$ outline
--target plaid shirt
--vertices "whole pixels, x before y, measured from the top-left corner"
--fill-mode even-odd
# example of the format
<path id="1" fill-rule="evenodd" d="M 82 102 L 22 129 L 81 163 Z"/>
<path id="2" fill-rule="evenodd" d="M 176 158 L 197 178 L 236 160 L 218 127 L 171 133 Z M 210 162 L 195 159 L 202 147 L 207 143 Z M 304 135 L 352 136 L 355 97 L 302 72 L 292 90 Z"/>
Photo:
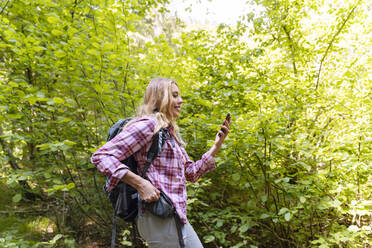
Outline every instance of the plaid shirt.
<path id="1" fill-rule="evenodd" d="M 156 188 L 165 192 L 172 201 L 183 223 L 187 223 L 186 210 L 186 203 L 187 199 L 186 186 L 186 180 L 193 182 L 197 181 L 200 177 L 209 171 L 215 169 L 215 161 L 208 151 L 203 155 L 201 160 L 195 162 L 191 161 L 183 146 L 168 138 L 164 144 L 162 152 L 151 164 L 146 175 L 151 182 Z M 128 171 L 128 167 L 120 162 L 133 154 L 141 172 L 145 164 L 147 152 L 151 146 L 151 142 L 154 132 L 156 121 L 154 117 L 149 116 L 140 118 L 96 151 L 91 158 L 91 162 L 97 166 L 98 170 L 106 175 L 109 179 L 108 192 L 114 187 Z"/>

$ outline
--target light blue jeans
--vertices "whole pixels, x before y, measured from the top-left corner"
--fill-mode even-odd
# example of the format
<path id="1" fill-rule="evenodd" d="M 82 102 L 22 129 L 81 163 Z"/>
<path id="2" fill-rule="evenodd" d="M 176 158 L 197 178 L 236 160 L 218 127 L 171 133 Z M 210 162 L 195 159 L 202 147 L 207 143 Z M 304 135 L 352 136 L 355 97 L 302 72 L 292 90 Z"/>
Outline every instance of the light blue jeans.
<path id="1" fill-rule="evenodd" d="M 147 242 L 150 248 L 180 248 L 176 225 L 174 218 L 163 219 L 153 215 L 153 214 L 146 212 L 137 218 L 137 225 L 139 233 L 143 239 Z M 182 230 L 185 246 L 187 248 L 203 248 L 203 247 L 196 233 L 193 228 L 189 222 L 183 225 Z"/>

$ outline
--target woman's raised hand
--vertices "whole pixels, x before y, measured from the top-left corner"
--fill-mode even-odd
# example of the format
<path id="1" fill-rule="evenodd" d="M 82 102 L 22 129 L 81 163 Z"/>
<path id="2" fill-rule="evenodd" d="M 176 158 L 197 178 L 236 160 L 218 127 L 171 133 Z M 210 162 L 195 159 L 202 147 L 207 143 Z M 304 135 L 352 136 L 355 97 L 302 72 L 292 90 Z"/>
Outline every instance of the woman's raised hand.
<path id="1" fill-rule="evenodd" d="M 227 136 L 229 132 L 230 124 L 230 120 L 225 120 L 223 125 L 222 125 L 220 130 L 218 132 L 216 136 L 214 145 L 213 146 L 210 151 L 211 151 L 211 155 L 214 157 L 218 151 L 219 151 L 221 147 L 223 142 Z"/>

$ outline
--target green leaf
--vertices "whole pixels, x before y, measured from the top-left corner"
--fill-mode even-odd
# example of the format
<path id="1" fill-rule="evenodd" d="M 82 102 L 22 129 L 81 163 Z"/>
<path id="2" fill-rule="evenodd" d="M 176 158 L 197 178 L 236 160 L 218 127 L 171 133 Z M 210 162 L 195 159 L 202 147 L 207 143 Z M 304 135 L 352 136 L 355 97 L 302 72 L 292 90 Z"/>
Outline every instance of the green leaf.
<path id="1" fill-rule="evenodd" d="M 51 244 L 56 244 L 57 241 L 63 237 L 63 235 L 62 234 L 58 234 L 56 235 L 55 235 L 53 239 L 50 241 L 48 242 Z"/>
<path id="2" fill-rule="evenodd" d="M 94 49 L 88 49 L 87 52 L 88 54 L 96 56 L 94 55 L 98 55 L 98 52 Z"/>
<path id="3" fill-rule="evenodd" d="M 263 213 L 262 215 L 261 213 L 260 219 L 265 219 L 269 217 L 270 217 L 270 215 L 265 213 Z"/>
<path id="4" fill-rule="evenodd" d="M 50 148 L 52 146 L 50 145 L 52 144 L 49 143 L 45 144 L 38 145 L 35 147 L 39 148 L 40 151 L 46 150 Z"/>
<path id="5" fill-rule="evenodd" d="M 108 43 L 104 43 L 104 49 L 108 50 L 112 50 L 114 48 L 114 44 L 110 42 L 106 42 Z"/>
<path id="6" fill-rule="evenodd" d="M 100 49 L 101 47 L 101 45 L 96 42 L 95 42 L 92 44 L 95 48 Z"/>
<path id="7" fill-rule="evenodd" d="M 290 180 L 290 178 L 286 177 L 281 179 L 283 180 L 281 181 L 288 183 Z"/>
<path id="8" fill-rule="evenodd" d="M 63 33 L 63 32 L 59 30 L 53 29 L 52 32 L 53 35 L 58 36 L 62 35 Z"/>
<path id="9" fill-rule="evenodd" d="M 212 235 L 206 235 L 208 236 L 204 236 L 204 241 L 205 243 L 209 243 L 215 240 L 215 237 Z"/>
<path id="10" fill-rule="evenodd" d="M 327 244 L 322 244 L 318 247 L 321 248 L 328 248 L 331 247 Z"/>
<path id="11" fill-rule="evenodd" d="M 63 98 L 57 97 L 55 97 L 51 100 L 58 104 L 60 104 L 64 103 L 65 100 Z"/>
<path id="12" fill-rule="evenodd" d="M 47 50 L 45 47 L 40 46 L 37 46 L 33 47 L 33 50 L 37 52 L 39 52 Z"/>
<path id="13" fill-rule="evenodd" d="M 22 180 L 20 181 L 25 180 L 28 178 L 26 176 L 22 175 L 18 177 L 18 180 Z"/>
<path id="14" fill-rule="evenodd" d="M 233 225 L 230 230 L 232 234 L 233 233 L 237 231 L 236 230 L 238 229 L 238 226 L 237 225 Z"/>
<path id="15" fill-rule="evenodd" d="M 18 87 L 18 84 L 14 82 L 11 82 L 10 81 L 9 86 L 13 88 Z"/>
<path id="16" fill-rule="evenodd" d="M 65 140 L 62 142 L 66 145 L 71 147 L 72 146 L 76 144 L 75 142 L 69 140 Z"/>
<path id="17" fill-rule="evenodd" d="M 232 175 L 232 178 L 234 182 L 238 182 L 239 181 L 241 176 L 240 175 L 239 173 L 236 173 Z"/>
<path id="18" fill-rule="evenodd" d="M 7 18 L 3 17 L 2 20 L 6 25 L 7 23 L 8 25 L 9 21 Z"/>
<path id="19" fill-rule="evenodd" d="M 223 225 L 224 221 L 225 220 L 219 219 L 218 218 L 216 225 L 216 227 L 221 227 Z"/>
<path id="20" fill-rule="evenodd" d="M 96 148 L 89 148 L 88 150 L 89 152 L 93 153 L 98 149 Z"/>
<path id="21" fill-rule="evenodd" d="M 289 221 L 291 218 L 292 217 L 290 212 L 287 212 L 284 217 L 286 221 Z"/>
<path id="22" fill-rule="evenodd" d="M 59 50 L 54 53 L 57 58 L 62 58 L 66 55 L 65 52 L 61 51 L 63 50 Z"/>
<path id="23" fill-rule="evenodd" d="M 47 20 L 49 23 L 54 24 L 58 23 L 60 21 L 58 17 L 56 15 L 52 15 L 48 17 Z"/>
<path id="24" fill-rule="evenodd" d="M 74 28 L 72 26 L 68 31 L 69 34 L 72 35 L 80 31 Z"/>
<path id="25" fill-rule="evenodd" d="M 13 196 L 12 201 L 16 203 L 20 201 L 22 199 L 22 195 L 20 194 L 15 194 L 17 195 Z"/>
<path id="26" fill-rule="evenodd" d="M 281 208 L 278 214 L 281 215 L 289 211 L 289 209 L 287 208 Z"/>
<path id="27" fill-rule="evenodd" d="M 246 232 L 248 230 L 253 226 L 251 225 L 247 223 L 248 224 L 245 224 L 239 227 L 239 231 L 242 233 Z"/>

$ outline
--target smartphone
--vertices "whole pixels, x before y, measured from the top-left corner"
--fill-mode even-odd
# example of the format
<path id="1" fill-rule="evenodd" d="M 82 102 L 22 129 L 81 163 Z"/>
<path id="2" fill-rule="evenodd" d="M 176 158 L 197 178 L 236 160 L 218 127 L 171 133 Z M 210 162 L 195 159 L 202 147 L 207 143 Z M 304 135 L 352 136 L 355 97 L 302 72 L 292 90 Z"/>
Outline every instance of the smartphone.
<path id="1" fill-rule="evenodd" d="M 231 118 L 231 117 L 230 113 L 228 113 L 223 123 L 224 126 L 225 124 L 226 122 L 226 124 L 230 122 Z M 218 136 L 220 137 L 221 135 L 219 132 Z M 221 127 L 221 131 L 224 132 L 224 131 Z"/>

